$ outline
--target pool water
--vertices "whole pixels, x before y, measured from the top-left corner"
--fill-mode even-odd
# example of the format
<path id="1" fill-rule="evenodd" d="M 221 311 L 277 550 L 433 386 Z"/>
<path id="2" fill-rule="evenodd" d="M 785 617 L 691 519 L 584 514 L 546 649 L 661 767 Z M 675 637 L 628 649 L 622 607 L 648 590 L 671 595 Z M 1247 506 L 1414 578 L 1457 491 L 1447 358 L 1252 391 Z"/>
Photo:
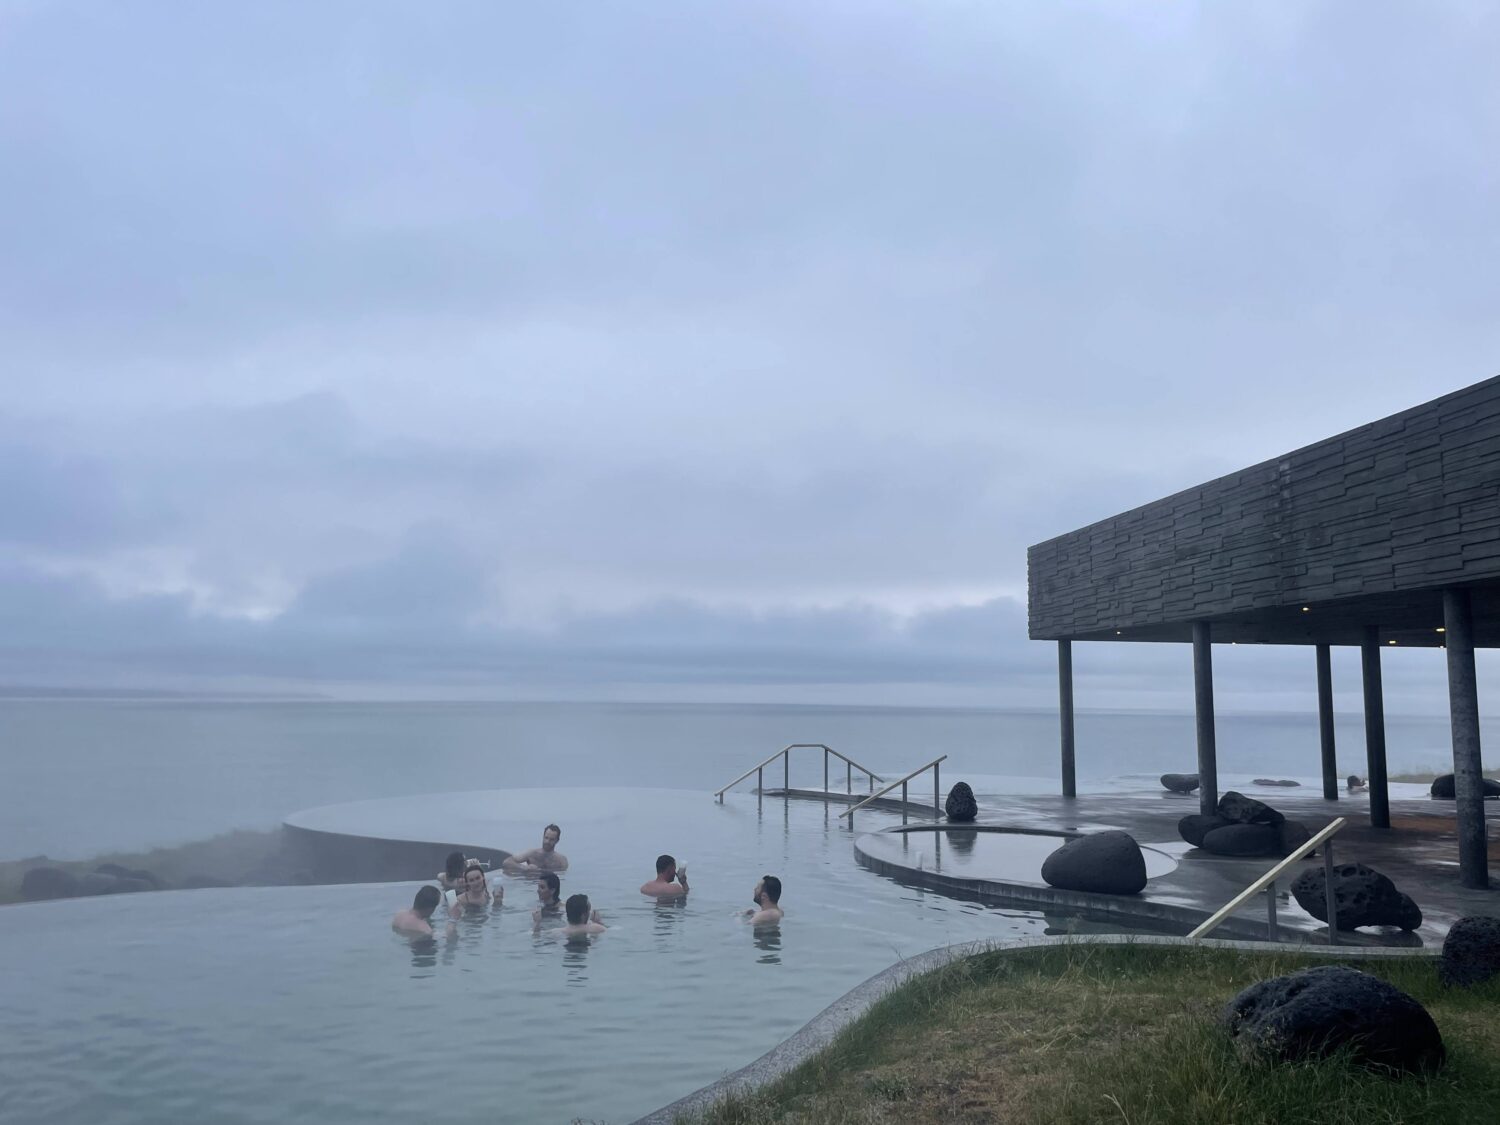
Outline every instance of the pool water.
<path id="1" fill-rule="evenodd" d="M 901 886 L 854 863 L 851 832 L 822 803 L 731 795 L 722 806 L 697 791 L 510 790 L 496 797 L 496 825 L 563 823 L 564 893 L 587 892 L 611 929 L 590 941 L 569 944 L 533 931 L 534 883 L 504 877 L 506 905 L 414 944 L 390 933 L 389 920 L 421 884 L 216 889 L 71 900 L 0 908 L 0 1007 L 7 1039 L 0 1057 L 0 1120 L 26 1123 L 384 1121 L 522 1122 L 628 1121 L 757 1058 L 852 986 L 898 959 L 950 942 L 1105 928 L 1033 912 L 990 909 Z M 659 906 L 636 891 L 663 850 L 688 863 L 692 892 L 683 903 Z M 737 915 L 766 871 L 783 878 L 786 919 L 777 930 L 754 932 Z M 451 801 L 458 821 L 475 817 L 472 793 Z M 861 813 L 860 834 L 899 818 Z M 523 848 L 533 841 L 479 838 L 471 842 Z"/>

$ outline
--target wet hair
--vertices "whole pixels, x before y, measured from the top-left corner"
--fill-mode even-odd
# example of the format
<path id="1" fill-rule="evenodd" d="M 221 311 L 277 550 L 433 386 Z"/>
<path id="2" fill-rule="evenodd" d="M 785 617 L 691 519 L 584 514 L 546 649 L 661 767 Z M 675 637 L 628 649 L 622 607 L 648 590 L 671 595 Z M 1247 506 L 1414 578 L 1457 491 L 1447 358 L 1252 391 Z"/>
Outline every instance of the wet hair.
<path id="1" fill-rule="evenodd" d="M 548 886 L 555 901 L 560 897 L 560 880 L 556 873 L 548 871 L 542 873 L 539 877 L 539 882 Z"/>
<path id="2" fill-rule="evenodd" d="M 777 876 L 767 874 L 762 877 L 763 892 L 772 904 L 778 904 L 782 889 L 781 881 Z"/>
<path id="3" fill-rule="evenodd" d="M 659 876 L 670 867 L 675 866 L 676 861 L 670 854 L 662 854 L 657 857 L 656 864 L 656 871 Z"/>
<path id="4" fill-rule="evenodd" d="M 546 825 L 543 833 L 545 837 L 546 832 L 551 831 L 556 832 L 559 839 L 561 835 L 561 829 L 557 824 L 553 823 Z"/>
<path id="5" fill-rule="evenodd" d="M 424 885 L 417 891 L 413 901 L 413 909 L 420 913 L 430 914 L 442 900 L 442 895 L 438 888 L 431 885 Z"/>
<path id="6" fill-rule="evenodd" d="M 445 873 L 451 879 L 458 880 L 462 878 L 465 867 L 465 859 L 463 851 L 454 851 L 448 855 L 445 865 Z"/>
<path id="7" fill-rule="evenodd" d="M 572 925 L 581 925 L 589 920 L 590 905 L 588 897 L 583 894 L 575 894 L 566 899 L 565 910 L 568 923 Z"/>

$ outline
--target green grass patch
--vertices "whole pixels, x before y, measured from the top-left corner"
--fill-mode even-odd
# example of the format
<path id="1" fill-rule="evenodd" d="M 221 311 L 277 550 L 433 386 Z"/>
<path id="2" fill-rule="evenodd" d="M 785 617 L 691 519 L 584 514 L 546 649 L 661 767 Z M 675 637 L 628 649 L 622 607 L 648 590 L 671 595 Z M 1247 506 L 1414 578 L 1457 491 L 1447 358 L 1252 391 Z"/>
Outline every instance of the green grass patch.
<path id="1" fill-rule="evenodd" d="M 1432 960 L 1416 958 L 1348 962 L 1407 991 L 1431 1011 L 1448 1049 L 1448 1063 L 1435 1077 L 1392 1079 L 1337 1058 L 1293 1065 L 1245 1060 L 1217 1024 L 1219 1013 L 1236 993 L 1258 980 L 1330 961 L 1296 955 L 1152 946 L 1095 946 L 1079 943 L 1011 953 L 980 954 L 914 979 L 884 998 L 821 1053 L 761 1092 L 724 1103 L 692 1121 L 705 1125 L 932 1123 L 1120 1123 L 1124 1125 L 1377 1125 L 1401 1122 L 1456 1122 L 1494 1119 L 1500 1089 L 1500 980 L 1466 992 L 1443 988 Z"/>

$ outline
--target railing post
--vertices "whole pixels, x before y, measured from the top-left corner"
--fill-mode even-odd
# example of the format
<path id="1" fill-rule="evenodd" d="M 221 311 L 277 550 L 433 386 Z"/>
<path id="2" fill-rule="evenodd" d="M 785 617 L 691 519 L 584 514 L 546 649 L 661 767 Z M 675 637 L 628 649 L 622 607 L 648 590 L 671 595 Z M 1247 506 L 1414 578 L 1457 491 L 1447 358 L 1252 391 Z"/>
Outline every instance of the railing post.
<path id="1" fill-rule="evenodd" d="M 848 796 L 852 797 L 852 764 L 846 758 L 846 792 Z"/>
<path id="2" fill-rule="evenodd" d="M 1336 905 L 1334 889 L 1332 847 L 1333 841 L 1331 836 L 1324 844 L 1325 904 L 1329 930 L 1328 939 L 1330 945 L 1337 944 Z"/>
<path id="3" fill-rule="evenodd" d="M 763 767 L 757 768 L 757 787 L 758 793 L 763 791 L 764 787 L 763 776 Z"/>
<path id="4" fill-rule="evenodd" d="M 902 806 L 903 824 L 908 823 L 908 812 L 907 808 L 908 794 L 908 782 L 903 781 L 902 786 Z"/>
<path id="5" fill-rule="evenodd" d="M 935 821 L 939 818 L 941 809 L 940 800 L 940 768 L 936 763 L 933 768 L 934 774 L 934 817 Z"/>
<path id="6" fill-rule="evenodd" d="M 1268 927 L 1270 941 L 1279 941 L 1276 895 L 1276 883 L 1273 879 L 1266 887 L 1267 899 Z"/>
<path id="7" fill-rule="evenodd" d="M 784 777 L 784 782 L 783 786 L 784 790 L 789 792 L 790 788 L 789 781 L 789 749 L 783 751 Z"/>
<path id="8" fill-rule="evenodd" d="M 829 790 L 829 752 L 825 745 L 823 757 L 823 771 L 825 798 Z"/>

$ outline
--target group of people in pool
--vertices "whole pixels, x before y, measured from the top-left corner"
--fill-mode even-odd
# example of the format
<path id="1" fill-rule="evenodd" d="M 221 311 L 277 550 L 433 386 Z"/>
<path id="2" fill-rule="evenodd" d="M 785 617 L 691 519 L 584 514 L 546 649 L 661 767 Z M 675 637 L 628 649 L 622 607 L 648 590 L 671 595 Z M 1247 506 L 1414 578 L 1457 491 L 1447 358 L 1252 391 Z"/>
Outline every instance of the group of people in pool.
<path id="1" fill-rule="evenodd" d="M 586 894 L 574 894 L 562 902 L 559 872 L 567 871 L 568 859 L 556 850 L 562 829 L 551 823 L 543 831 L 541 846 L 506 857 L 500 865 L 503 874 L 536 879 L 538 905 L 532 914 L 534 930 L 542 931 L 549 919 L 566 919 L 556 932 L 565 938 L 601 933 L 608 929 Z M 504 886 L 498 882 L 491 889 L 482 862 L 457 851 L 450 854 L 435 884 L 424 885 L 417 892 L 411 907 L 396 913 L 391 922 L 392 930 L 411 936 L 424 937 L 433 935 L 432 917 L 445 902 L 450 919 L 455 921 L 469 912 L 486 910 L 503 904 Z M 670 854 L 657 856 L 655 877 L 640 886 L 640 893 L 661 900 L 677 899 L 689 893 L 686 865 L 680 867 Z M 782 920 L 781 879 L 767 873 L 755 885 L 753 892 L 754 907 L 743 914 L 753 926 L 775 925 Z"/>

